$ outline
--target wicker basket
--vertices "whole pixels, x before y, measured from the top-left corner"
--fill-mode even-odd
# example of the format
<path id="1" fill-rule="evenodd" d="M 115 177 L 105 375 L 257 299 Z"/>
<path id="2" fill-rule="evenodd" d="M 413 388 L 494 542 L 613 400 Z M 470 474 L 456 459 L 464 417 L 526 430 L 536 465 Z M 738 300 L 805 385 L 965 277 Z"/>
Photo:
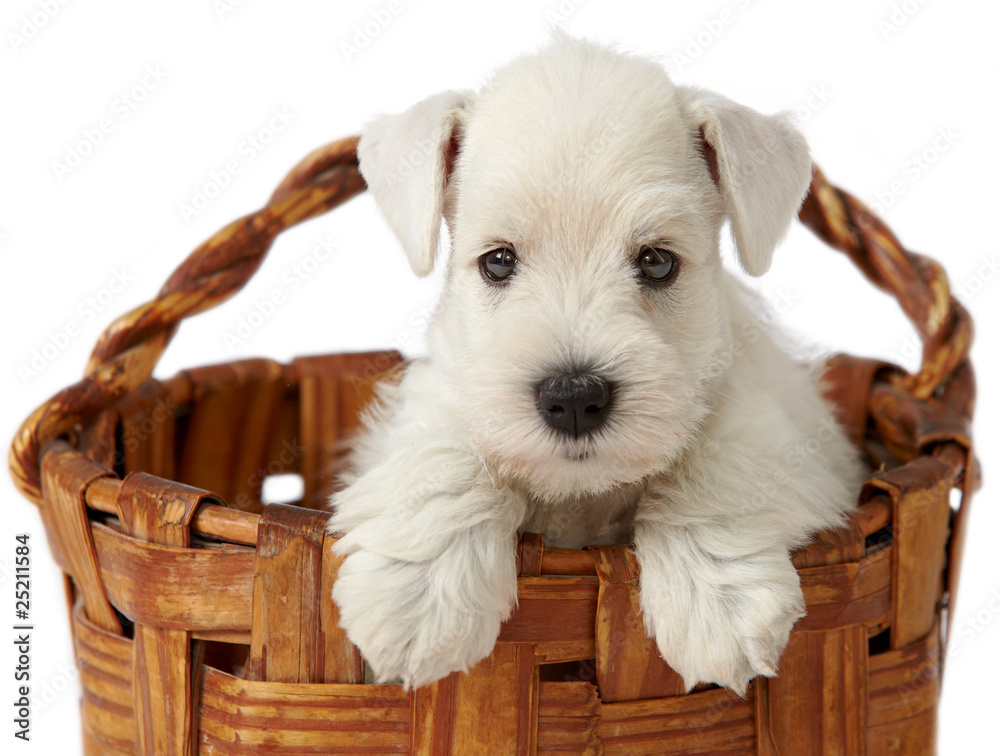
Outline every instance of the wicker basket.
<path id="1" fill-rule="evenodd" d="M 454 675 L 408 694 L 398 686 L 364 684 L 362 659 L 341 630 L 330 594 L 338 569 L 323 509 L 338 441 L 354 427 L 375 379 L 400 361 L 391 352 L 304 358 L 287 365 L 254 360 L 186 371 L 164 382 L 149 376 L 182 319 L 212 307 L 236 292 L 256 270 L 278 232 L 338 205 L 364 190 L 351 138 L 316 151 L 290 173 L 265 208 L 225 227 L 178 268 L 155 300 L 120 318 L 99 340 L 82 381 L 64 390 L 30 416 L 14 441 L 9 464 L 22 492 L 40 506 L 52 550 L 63 571 L 83 692 L 82 719 L 87 754 L 381 753 L 834 754 L 932 754 L 945 634 L 941 610 L 954 595 L 969 497 L 977 478 L 969 431 L 974 383 L 967 356 L 972 326 L 936 262 L 904 251 L 891 233 L 852 197 L 832 187 L 817 170 L 800 218 L 829 244 L 847 253 L 871 282 L 896 297 L 924 340 L 923 367 L 914 375 L 884 363 L 838 355 L 828 366 L 829 391 L 848 430 L 876 468 L 846 529 L 819 533 L 812 545 L 793 554 L 809 609 L 791 635 L 778 678 L 754 680 L 745 699 L 710 685 L 685 695 L 676 674 L 663 663 L 637 617 L 637 564 L 628 548 L 547 549 L 539 536 L 525 535 L 520 545 L 519 610 L 504 626 L 492 655 L 467 675 Z M 306 481 L 302 506 L 260 504 L 262 477 L 296 471 Z M 962 490 L 962 504 L 953 512 L 949 503 L 953 488 Z"/>

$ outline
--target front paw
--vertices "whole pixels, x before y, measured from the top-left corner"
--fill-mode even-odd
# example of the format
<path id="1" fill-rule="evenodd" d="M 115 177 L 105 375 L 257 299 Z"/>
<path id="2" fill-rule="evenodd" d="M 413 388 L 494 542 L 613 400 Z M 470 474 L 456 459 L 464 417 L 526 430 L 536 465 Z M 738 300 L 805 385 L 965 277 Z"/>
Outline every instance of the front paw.
<path id="1" fill-rule="evenodd" d="M 379 683 L 399 679 L 407 690 L 428 684 L 455 671 L 467 671 L 492 651 L 503 620 L 509 615 L 513 602 L 511 596 L 497 595 L 497 585 L 470 586 L 469 575 L 449 575 L 435 561 L 411 562 L 397 560 L 366 550 L 360 550 L 348 556 L 341 566 L 332 596 L 339 608 L 342 626 L 372 668 Z"/>
<path id="2" fill-rule="evenodd" d="M 743 697 L 750 679 L 758 675 L 773 676 L 777 674 L 779 661 L 794 623 L 805 614 L 805 606 L 797 575 L 791 564 L 786 560 L 763 570 L 755 570 L 749 581 L 744 573 L 739 582 L 728 584 L 704 584 L 691 579 L 683 591 L 657 590 L 656 580 L 642 580 L 642 604 L 647 630 L 656 640 L 661 654 L 670 666 L 683 677 L 688 691 L 701 681 L 726 686 Z"/>

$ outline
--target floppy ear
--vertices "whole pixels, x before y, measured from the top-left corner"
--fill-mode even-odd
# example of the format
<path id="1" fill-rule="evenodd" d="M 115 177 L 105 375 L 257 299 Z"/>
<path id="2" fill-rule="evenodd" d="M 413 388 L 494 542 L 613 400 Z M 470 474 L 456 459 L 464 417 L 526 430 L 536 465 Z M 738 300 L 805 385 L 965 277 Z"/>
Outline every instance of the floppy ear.
<path id="1" fill-rule="evenodd" d="M 445 189 L 457 153 L 459 130 L 466 106 L 471 100 L 470 93 L 446 92 L 425 99 L 402 114 L 380 117 L 370 124 L 362 134 L 358 148 L 360 170 L 377 204 L 404 248 L 414 272 L 420 277 L 429 274 L 433 268 L 444 206 Z"/>
<path id="2" fill-rule="evenodd" d="M 723 206 L 730 222 L 741 265 L 752 276 L 763 275 L 770 266 L 774 250 L 785 234 L 803 199 L 811 179 L 811 161 L 805 139 L 782 115 L 766 116 L 714 93 L 693 89 L 685 89 L 690 113 L 700 130 L 705 158 L 721 195 Z"/>

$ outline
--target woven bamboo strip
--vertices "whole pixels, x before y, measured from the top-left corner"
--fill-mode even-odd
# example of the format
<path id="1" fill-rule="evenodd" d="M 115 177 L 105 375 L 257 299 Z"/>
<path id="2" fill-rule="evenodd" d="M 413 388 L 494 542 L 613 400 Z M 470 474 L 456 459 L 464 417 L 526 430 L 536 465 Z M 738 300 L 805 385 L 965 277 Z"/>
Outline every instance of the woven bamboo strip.
<path id="1" fill-rule="evenodd" d="M 202 698 L 202 742 L 227 732 L 230 740 L 237 731 L 260 728 L 289 733 L 300 729 L 358 728 L 371 733 L 396 732 L 396 743 L 409 743 L 410 699 L 423 693 L 404 694 L 399 686 L 310 685 L 252 683 L 210 669 L 205 676 Z M 689 739 L 720 725 L 737 741 L 745 741 L 747 728 L 753 727 L 754 693 L 744 700 L 724 689 L 659 700 L 600 705 L 593 685 L 584 682 L 568 683 L 547 682 L 539 685 L 539 743 L 568 742 L 584 748 L 599 717 L 605 722 L 600 727 L 609 754 L 616 747 L 639 749 L 658 733 L 679 732 Z M 872 656 L 867 709 L 869 752 L 886 753 L 890 739 L 910 726 L 923 727 L 924 716 L 933 710 L 939 688 L 937 632 L 932 632 L 924 639 L 908 647 Z M 80 611 L 75 612 L 75 632 L 86 702 L 101 708 L 105 729 L 100 738 L 134 754 L 135 744 L 126 734 L 135 727 L 130 712 L 132 642 L 106 633 L 87 622 Z M 882 733 L 895 733 L 883 742 Z M 209 752 L 248 752 L 219 750 Z"/>
<path id="2" fill-rule="evenodd" d="M 653 753 L 681 755 L 695 753 L 755 754 L 756 736 L 754 726 L 754 690 L 749 689 L 746 700 L 727 690 L 712 690 L 694 694 L 641 701 L 602 704 L 598 732 L 606 755 L 619 754 L 631 756 Z"/>
<path id="3" fill-rule="evenodd" d="M 397 686 L 274 683 L 242 680 L 209 668 L 204 677 L 199 714 L 201 753 L 240 756 L 262 753 L 297 755 L 305 753 L 341 754 L 373 754 L 408 753 L 410 737 L 410 697 Z"/>
<path id="4" fill-rule="evenodd" d="M 603 751 L 596 731 L 600 720 L 600 703 L 595 686 L 585 682 L 540 682 L 539 689 L 537 750 L 538 754 L 553 753 L 571 753 L 595 756 Z"/>
<path id="5" fill-rule="evenodd" d="M 950 510 L 949 493 L 951 486 L 945 465 L 931 457 L 921 457 L 906 465 L 907 474 L 903 477 L 898 470 L 885 472 L 874 477 L 869 484 L 887 491 L 893 499 L 894 577 L 894 615 L 891 623 L 893 649 L 907 646 L 927 635 L 935 623 L 944 572 Z"/>
<path id="6" fill-rule="evenodd" d="M 134 697 L 132 681 L 132 642 L 115 633 L 106 632 L 86 618 L 82 602 L 77 602 L 72 615 L 72 628 L 82 691 L 81 715 L 85 736 L 93 742 L 97 753 L 117 751 L 130 754 L 137 754 L 138 728 L 134 707 Z"/>
<path id="7" fill-rule="evenodd" d="M 133 629 L 133 675 L 134 711 L 138 724 L 138 752 L 146 756 L 186 756 L 195 751 L 197 691 L 193 686 L 195 674 L 201 663 L 201 645 L 191 643 L 190 631 L 136 622 Z M 210 494 L 138 471 L 125 477 L 118 496 L 119 521 L 129 537 L 170 547 L 185 548 L 190 545 L 190 523 L 197 508 Z"/>
<path id="8" fill-rule="evenodd" d="M 225 630 L 249 631 L 251 619 L 250 604 L 253 580 L 253 552 L 245 549 L 187 549 L 150 544 L 129 537 L 107 526 L 95 523 L 93 528 L 103 581 L 111 601 L 124 613 L 138 622 L 157 626 L 189 629 L 196 634 L 204 631 Z"/>
<path id="9" fill-rule="evenodd" d="M 265 508 L 261 518 L 254 569 L 250 654 L 246 672 L 247 679 L 282 682 L 320 683 L 325 679 L 325 644 L 322 639 L 321 604 L 330 597 L 321 595 L 323 554 L 327 515 L 280 504 L 272 504 Z"/>
<path id="10" fill-rule="evenodd" d="M 85 507 L 85 490 L 108 473 L 62 443 L 56 442 L 43 463 L 43 487 L 47 494 L 46 504 L 41 511 L 56 559 L 64 571 L 71 577 L 76 588 L 81 594 L 89 616 L 102 629 L 121 633 L 121 625 L 109 601 L 98 568 L 99 549 L 94 544 Z"/>
<path id="11" fill-rule="evenodd" d="M 781 658 L 779 677 L 767 680 L 769 722 L 768 727 L 777 753 L 814 754 L 821 756 L 863 753 L 866 727 L 866 710 L 868 695 L 868 635 L 863 625 L 853 625 L 842 628 L 819 631 L 794 631 Z"/>
<path id="12" fill-rule="evenodd" d="M 596 619 L 596 661 L 598 681 L 602 702 L 612 702 L 679 695 L 687 692 L 683 679 L 664 662 L 654 640 L 647 636 L 640 611 L 639 598 L 639 572 L 637 560 L 631 550 L 624 547 L 592 547 L 592 552 L 600 581 Z"/>

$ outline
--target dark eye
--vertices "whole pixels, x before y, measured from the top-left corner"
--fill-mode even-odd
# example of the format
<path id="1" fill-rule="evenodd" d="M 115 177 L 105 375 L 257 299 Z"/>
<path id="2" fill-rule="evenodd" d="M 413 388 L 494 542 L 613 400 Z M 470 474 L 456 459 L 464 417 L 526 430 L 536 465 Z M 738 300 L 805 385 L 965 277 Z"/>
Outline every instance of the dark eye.
<path id="1" fill-rule="evenodd" d="M 517 259 L 513 250 L 506 247 L 489 250 L 479 258 L 480 271 L 487 281 L 493 283 L 502 283 L 516 271 Z"/>
<path id="2" fill-rule="evenodd" d="M 637 261 L 637 267 L 640 274 L 643 278 L 651 282 L 664 283 L 673 278 L 678 266 L 678 262 L 674 253 L 669 249 L 658 247 L 643 247 L 640 251 Z"/>

